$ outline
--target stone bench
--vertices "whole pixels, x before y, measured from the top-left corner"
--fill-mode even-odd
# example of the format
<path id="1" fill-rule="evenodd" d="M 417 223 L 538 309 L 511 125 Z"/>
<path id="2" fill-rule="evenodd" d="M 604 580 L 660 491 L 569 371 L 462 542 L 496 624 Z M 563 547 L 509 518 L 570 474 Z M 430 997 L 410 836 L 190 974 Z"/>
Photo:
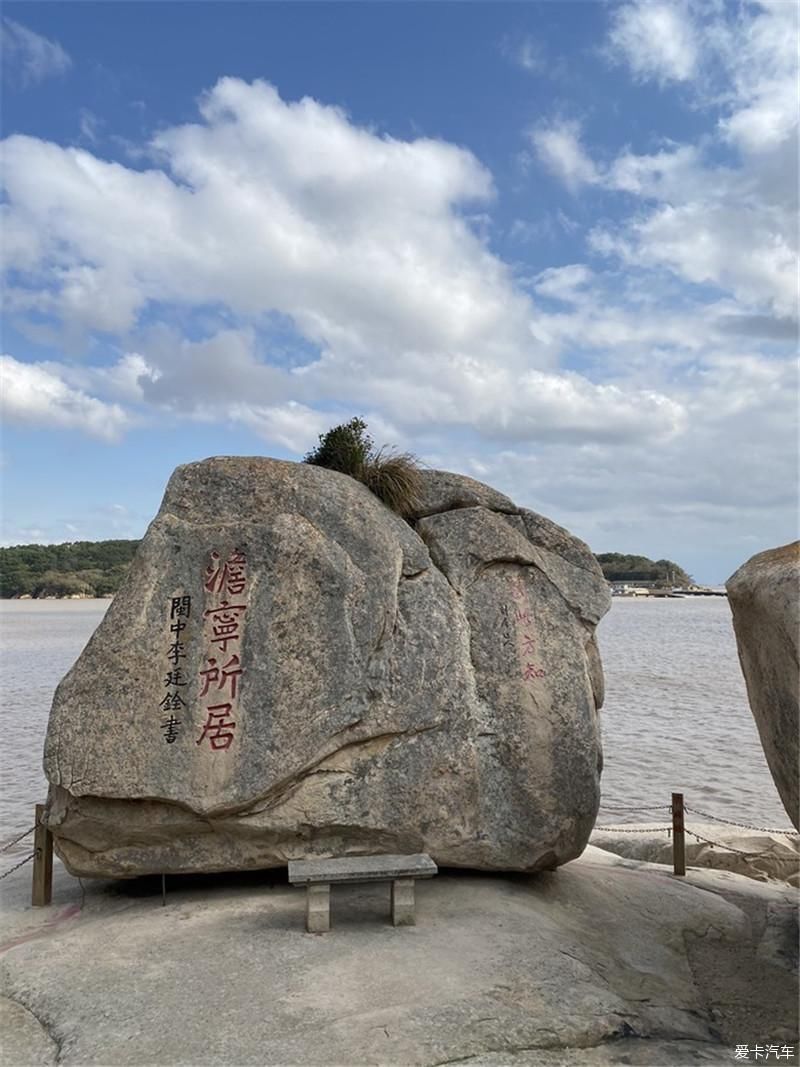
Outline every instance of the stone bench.
<path id="1" fill-rule="evenodd" d="M 306 928 L 308 932 L 327 932 L 330 928 L 330 888 L 332 883 L 350 883 L 380 881 L 392 881 L 391 908 L 392 921 L 395 926 L 415 924 L 415 907 L 414 882 L 416 878 L 429 878 L 437 874 L 438 868 L 427 854 L 403 855 L 350 856 L 330 859 L 314 859 L 302 861 L 290 861 L 288 865 L 288 877 L 291 884 L 307 886 L 306 915 Z"/>

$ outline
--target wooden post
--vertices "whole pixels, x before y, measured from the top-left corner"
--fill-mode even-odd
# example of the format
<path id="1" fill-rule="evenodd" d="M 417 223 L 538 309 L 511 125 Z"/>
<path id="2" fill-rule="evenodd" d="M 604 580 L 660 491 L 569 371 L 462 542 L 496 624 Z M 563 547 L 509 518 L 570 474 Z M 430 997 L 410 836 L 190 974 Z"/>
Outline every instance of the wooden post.
<path id="1" fill-rule="evenodd" d="M 673 861 L 674 875 L 686 875 L 685 856 L 684 811 L 684 794 L 672 792 L 672 815 L 673 845 Z"/>
<path id="2" fill-rule="evenodd" d="M 44 822 L 46 808 L 45 804 L 36 804 L 35 811 L 34 857 L 33 863 L 32 886 L 32 905 L 37 907 L 50 905 L 52 897 L 52 885 L 53 841 L 52 835 Z"/>

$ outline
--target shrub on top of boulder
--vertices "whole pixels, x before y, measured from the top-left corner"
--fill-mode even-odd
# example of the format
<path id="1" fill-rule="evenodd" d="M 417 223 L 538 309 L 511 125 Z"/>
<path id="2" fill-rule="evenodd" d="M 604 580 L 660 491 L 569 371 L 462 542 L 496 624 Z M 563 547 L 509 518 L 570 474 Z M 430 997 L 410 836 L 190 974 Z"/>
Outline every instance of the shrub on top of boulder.
<path id="1" fill-rule="evenodd" d="M 398 451 L 385 446 L 375 451 L 372 438 L 368 435 L 366 421 L 356 417 L 345 423 L 336 426 L 319 437 L 319 445 L 305 456 L 304 462 L 344 473 L 365 484 L 370 491 L 392 510 L 405 518 L 417 507 L 423 488 L 421 473 L 418 461 L 411 453 Z"/>

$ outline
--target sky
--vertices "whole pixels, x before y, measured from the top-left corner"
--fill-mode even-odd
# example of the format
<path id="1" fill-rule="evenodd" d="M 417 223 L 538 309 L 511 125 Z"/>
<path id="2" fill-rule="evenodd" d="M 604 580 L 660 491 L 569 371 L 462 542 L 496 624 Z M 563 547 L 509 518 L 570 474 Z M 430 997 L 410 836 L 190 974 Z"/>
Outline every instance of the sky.
<path id="1" fill-rule="evenodd" d="M 378 442 L 414 452 L 423 463 L 477 477 L 575 532 L 597 552 L 631 552 L 675 560 L 701 582 L 720 583 L 752 554 L 798 537 L 797 6 L 792 2 L 629 0 L 623 2 L 19 3 L 4 2 L 2 23 L 3 135 L 2 544 L 142 536 L 175 465 L 222 453 L 301 459 L 325 430 L 358 414 Z"/>

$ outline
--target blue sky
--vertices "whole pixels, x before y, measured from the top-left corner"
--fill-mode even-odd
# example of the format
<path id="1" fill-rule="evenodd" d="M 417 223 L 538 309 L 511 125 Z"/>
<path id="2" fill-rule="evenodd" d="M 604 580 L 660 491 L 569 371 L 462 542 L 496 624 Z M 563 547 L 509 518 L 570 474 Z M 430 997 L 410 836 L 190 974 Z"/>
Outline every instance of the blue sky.
<path id="1" fill-rule="evenodd" d="M 299 458 L 328 426 L 359 413 L 377 440 L 413 450 L 424 462 L 480 477 L 573 530 L 599 551 L 631 551 L 678 560 L 700 580 L 719 582 L 754 552 L 797 537 L 797 18 L 795 4 L 633 1 L 618 3 L 5 3 L 3 23 L 3 179 L 5 306 L 3 337 L 3 544 L 141 536 L 175 464 L 220 453 Z"/>

